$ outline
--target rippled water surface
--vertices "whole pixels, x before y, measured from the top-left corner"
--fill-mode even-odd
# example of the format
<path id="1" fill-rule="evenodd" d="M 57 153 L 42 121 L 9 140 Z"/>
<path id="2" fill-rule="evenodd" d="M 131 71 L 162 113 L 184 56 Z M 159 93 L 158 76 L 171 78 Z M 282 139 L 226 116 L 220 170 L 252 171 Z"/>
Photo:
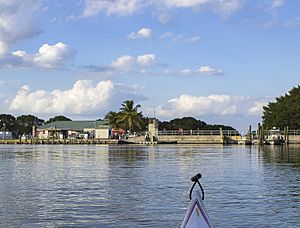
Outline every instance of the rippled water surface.
<path id="1" fill-rule="evenodd" d="M 208 213 L 215 227 L 300 227 L 300 146 L 279 147 L 211 146 L 88 146 L 22 145 L 0 145 L 0 227 L 141 227 L 178 227 L 183 218 L 189 203 L 188 196 L 191 185 L 190 177 L 200 171 L 203 176 L 201 181 L 206 194 L 205 205 Z"/>

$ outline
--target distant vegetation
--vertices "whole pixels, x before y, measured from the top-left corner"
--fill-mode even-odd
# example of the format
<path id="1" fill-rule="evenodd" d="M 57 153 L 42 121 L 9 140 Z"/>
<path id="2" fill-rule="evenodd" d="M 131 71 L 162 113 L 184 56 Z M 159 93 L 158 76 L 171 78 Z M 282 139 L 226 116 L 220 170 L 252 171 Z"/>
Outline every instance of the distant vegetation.
<path id="1" fill-rule="evenodd" d="M 44 124 L 45 120 L 39 118 L 33 115 L 23 115 L 16 117 L 13 116 L 9 114 L 0 114 L 0 130 L 4 131 L 8 131 L 12 132 L 14 138 L 18 138 L 22 136 L 24 133 L 24 135 L 28 135 L 32 133 L 32 127 L 35 126 L 39 126 Z M 55 116 L 57 117 L 50 118 L 46 123 L 52 122 L 56 120 L 72 120 L 68 118 L 63 116 Z"/>
<path id="2" fill-rule="evenodd" d="M 184 129 L 201 130 L 218 130 L 221 128 L 224 130 L 235 130 L 234 128 L 230 126 L 218 125 L 213 125 L 205 123 L 204 121 L 198 120 L 192 117 L 184 117 L 182 118 L 178 118 L 168 121 L 164 121 L 159 123 L 159 129 L 162 130 L 166 129 L 167 130 L 177 130 L 180 128 Z"/>
<path id="3" fill-rule="evenodd" d="M 8 114 L 0 114 L 0 130 L 4 131 L 8 131 L 12 132 L 14 138 L 18 138 L 23 135 L 23 134 L 28 135 L 32 132 L 32 127 L 42 125 L 46 122 L 43 120 L 38 118 L 38 117 L 31 115 L 23 115 L 16 117 L 13 116 Z"/>
<path id="4" fill-rule="evenodd" d="M 147 130 L 149 118 L 143 116 L 141 111 L 139 111 L 141 106 L 139 104 L 135 105 L 133 100 L 127 100 L 122 103 L 120 108 L 118 112 L 111 111 L 107 113 L 104 119 L 114 128 L 120 128 L 131 131 L 143 131 Z M 12 132 L 14 138 L 18 138 L 23 135 L 28 135 L 32 133 L 32 126 L 38 126 L 56 121 L 71 121 L 71 119 L 67 117 L 61 115 L 53 117 L 46 121 L 37 117 L 33 115 L 22 115 L 17 117 L 7 114 L 0 114 L 0 130 L 8 131 Z M 185 117 L 181 118 L 177 118 L 169 121 L 159 121 L 159 130 L 176 130 L 180 129 L 195 130 L 199 129 L 200 130 L 219 130 L 221 126 L 223 130 L 233 130 L 235 129 L 229 126 L 217 125 L 211 125 L 204 122 L 196 119 L 192 117 Z"/>
<path id="5" fill-rule="evenodd" d="M 49 119 L 49 120 L 45 122 L 46 124 L 49 123 L 57 121 L 73 121 L 69 118 L 61 115 L 57 116 L 54 117 Z"/>
<path id="6" fill-rule="evenodd" d="M 281 129 L 288 126 L 290 130 L 291 129 L 300 129 L 300 86 L 292 88 L 288 93 L 283 96 L 277 97 L 275 102 L 271 102 L 266 106 L 264 108 L 263 117 L 262 115 L 263 127 L 266 129 L 270 129 L 273 127 L 277 127 Z"/>
<path id="7" fill-rule="evenodd" d="M 105 117 L 109 122 L 113 128 L 121 128 L 133 131 L 146 130 L 148 125 L 149 119 L 148 117 L 145 117 L 137 110 L 142 106 L 138 105 L 134 106 L 134 101 L 128 100 L 123 102 L 122 106 L 119 112 L 110 111 Z M 218 130 L 221 128 L 225 130 L 235 130 L 232 126 L 216 125 L 211 125 L 204 122 L 205 121 L 197 120 L 192 117 L 184 117 L 182 118 L 178 118 L 168 121 L 159 121 L 159 130 L 176 130 L 180 129 L 197 130 L 197 129 L 202 130 Z"/>

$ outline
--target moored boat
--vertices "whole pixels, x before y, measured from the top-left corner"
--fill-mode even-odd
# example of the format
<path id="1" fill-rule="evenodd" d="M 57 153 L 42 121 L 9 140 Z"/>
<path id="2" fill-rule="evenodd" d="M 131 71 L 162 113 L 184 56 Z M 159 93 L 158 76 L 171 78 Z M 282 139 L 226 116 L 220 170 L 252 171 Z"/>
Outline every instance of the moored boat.
<path id="1" fill-rule="evenodd" d="M 192 177 L 192 179 L 191 179 L 194 183 L 190 191 L 190 199 L 191 201 L 188 209 L 186 214 L 180 227 L 183 228 L 212 228 L 213 226 L 207 214 L 203 203 L 204 197 L 204 192 L 199 180 L 201 178 L 201 174 L 197 174 L 196 176 Z M 194 187 L 197 182 L 201 190 L 201 194 L 199 190 L 197 190 L 193 191 Z"/>
<path id="2" fill-rule="evenodd" d="M 276 127 L 272 127 L 274 128 L 268 131 L 268 135 L 265 141 L 266 144 L 273 145 L 280 145 L 284 144 L 285 141 L 283 135 L 282 135 L 280 130 L 275 128 Z"/>

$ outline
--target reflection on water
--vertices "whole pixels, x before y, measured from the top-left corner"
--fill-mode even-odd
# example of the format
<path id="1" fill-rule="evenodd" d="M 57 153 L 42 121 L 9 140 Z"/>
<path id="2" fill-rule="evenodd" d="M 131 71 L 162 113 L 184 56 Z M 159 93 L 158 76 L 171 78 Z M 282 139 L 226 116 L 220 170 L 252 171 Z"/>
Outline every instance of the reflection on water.
<path id="1" fill-rule="evenodd" d="M 300 145 L 259 147 L 231 146 L 129 146 L 33 145 L 0 145 L 0 227 L 20 226 L 27 227 L 87 226 L 102 227 L 178 227 L 185 214 L 188 203 L 188 195 L 191 184 L 190 177 L 198 172 L 202 173 L 203 177 L 202 181 L 206 194 L 205 205 L 215 227 L 294 227 L 300 224 L 299 216 L 300 212 Z"/>
<path id="2" fill-rule="evenodd" d="M 297 165 L 299 168 L 300 164 L 300 146 L 298 145 L 293 144 L 286 146 L 287 145 L 279 146 L 266 146 L 262 147 L 263 154 L 262 155 L 265 161 L 272 163 L 272 162 L 277 163 L 281 163 L 285 164 L 294 163 L 296 167 Z"/>

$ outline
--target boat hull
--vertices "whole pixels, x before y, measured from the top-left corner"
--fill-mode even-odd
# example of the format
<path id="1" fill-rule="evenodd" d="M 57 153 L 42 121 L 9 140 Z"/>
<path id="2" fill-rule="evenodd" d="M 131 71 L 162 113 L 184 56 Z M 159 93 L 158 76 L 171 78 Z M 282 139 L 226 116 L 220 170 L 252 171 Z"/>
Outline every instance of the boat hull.
<path id="1" fill-rule="evenodd" d="M 183 228 L 211 228 L 213 227 L 211 222 L 206 212 L 204 207 L 203 202 L 201 199 L 201 195 L 199 191 L 197 190 L 193 192 L 193 194 L 192 199 L 189 206 L 188 210 L 180 227 Z"/>

